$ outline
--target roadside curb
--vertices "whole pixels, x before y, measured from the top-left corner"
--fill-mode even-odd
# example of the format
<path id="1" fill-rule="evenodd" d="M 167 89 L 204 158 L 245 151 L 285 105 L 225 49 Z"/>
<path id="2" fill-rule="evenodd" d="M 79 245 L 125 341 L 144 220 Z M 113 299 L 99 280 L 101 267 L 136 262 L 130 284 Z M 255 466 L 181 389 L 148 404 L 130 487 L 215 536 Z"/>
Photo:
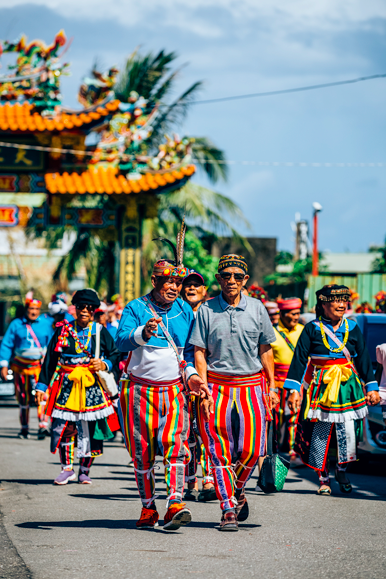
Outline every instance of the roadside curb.
<path id="1" fill-rule="evenodd" d="M 2 512 L 0 514 L 0 579 L 33 579 L 33 575 L 26 565 L 9 537 L 4 524 Z"/>

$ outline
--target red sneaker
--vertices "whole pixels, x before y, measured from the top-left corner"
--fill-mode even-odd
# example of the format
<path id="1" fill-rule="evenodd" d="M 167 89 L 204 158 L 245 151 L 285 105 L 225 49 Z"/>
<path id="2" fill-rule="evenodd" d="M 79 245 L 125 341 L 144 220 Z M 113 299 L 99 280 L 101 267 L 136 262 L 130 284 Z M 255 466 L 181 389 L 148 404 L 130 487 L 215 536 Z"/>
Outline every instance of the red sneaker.
<path id="1" fill-rule="evenodd" d="M 192 519 L 191 511 L 187 508 L 185 503 L 173 503 L 168 509 L 165 515 L 164 520 L 164 524 L 163 529 L 168 530 L 175 530 L 190 523 Z"/>
<path id="2" fill-rule="evenodd" d="M 156 509 L 149 509 L 145 507 L 142 507 L 141 515 L 140 519 L 136 523 L 136 527 L 139 529 L 152 529 L 158 526 L 159 515 Z"/>

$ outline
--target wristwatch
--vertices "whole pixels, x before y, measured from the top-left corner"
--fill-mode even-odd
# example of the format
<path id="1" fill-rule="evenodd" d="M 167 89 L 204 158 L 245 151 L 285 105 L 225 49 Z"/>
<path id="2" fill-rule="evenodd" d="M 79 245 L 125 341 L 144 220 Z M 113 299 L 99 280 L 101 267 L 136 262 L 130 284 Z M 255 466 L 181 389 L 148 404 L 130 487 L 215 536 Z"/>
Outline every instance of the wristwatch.
<path id="1" fill-rule="evenodd" d="M 278 388 L 270 388 L 270 392 L 273 392 L 278 393 Z"/>
<path id="2" fill-rule="evenodd" d="M 291 394 L 296 393 L 294 392 L 299 392 L 295 389 L 292 389 L 288 392 Z"/>

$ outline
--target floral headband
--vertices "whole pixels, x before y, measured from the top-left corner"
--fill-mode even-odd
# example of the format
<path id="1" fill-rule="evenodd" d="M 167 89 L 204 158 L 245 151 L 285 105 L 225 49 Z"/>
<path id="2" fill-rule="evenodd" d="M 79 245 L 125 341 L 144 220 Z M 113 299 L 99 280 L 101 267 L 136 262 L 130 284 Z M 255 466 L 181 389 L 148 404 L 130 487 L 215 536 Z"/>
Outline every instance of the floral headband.
<path id="1" fill-rule="evenodd" d="M 155 263 L 153 269 L 153 275 L 157 276 L 170 277 L 175 277 L 184 278 L 189 272 L 188 268 L 181 266 L 175 266 L 169 262 L 164 260 L 160 260 Z"/>

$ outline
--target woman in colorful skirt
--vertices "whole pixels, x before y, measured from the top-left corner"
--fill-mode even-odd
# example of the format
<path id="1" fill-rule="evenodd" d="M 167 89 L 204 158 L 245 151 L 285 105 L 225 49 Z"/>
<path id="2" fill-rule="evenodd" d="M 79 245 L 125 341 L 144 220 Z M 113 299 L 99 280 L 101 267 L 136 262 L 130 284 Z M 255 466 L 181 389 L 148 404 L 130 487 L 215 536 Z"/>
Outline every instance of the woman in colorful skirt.
<path id="1" fill-rule="evenodd" d="M 77 455 L 80 460 L 80 468 L 78 482 L 82 484 L 92 484 L 89 471 L 95 457 L 101 455 L 103 450 L 103 441 L 113 437 L 109 426 L 116 417 L 113 405 L 103 388 L 97 372 L 101 371 L 116 372 L 119 357 L 119 353 L 109 332 L 104 328 L 92 321 L 94 312 L 99 307 L 100 301 L 96 292 L 90 289 L 76 291 L 72 299 L 76 309 L 76 319 L 69 323 L 66 319 L 59 323 L 57 329 L 49 345 L 37 386 L 37 400 L 41 398 L 46 390 L 50 390 L 47 406 L 47 415 L 52 417 L 51 452 L 55 454 L 58 448 L 62 470 L 53 484 L 64 485 L 77 478 L 73 468 L 75 440 L 77 440 Z M 97 351 L 97 331 L 98 335 L 100 355 Z"/>
<path id="2" fill-rule="evenodd" d="M 291 392 L 288 401 L 291 411 L 296 412 L 301 403 L 300 394 L 302 379 L 305 392 L 302 403 L 296 436 L 295 449 L 305 464 L 317 471 L 320 483 L 318 495 L 331 495 L 328 455 L 332 442 L 337 448 L 337 459 L 335 476 L 342 492 L 349 493 L 352 487 L 346 473 L 347 464 L 356 460 L 356 446 L 361 436 L 363 419 L 368 413 L 367 405 L 375 405 L 379 403 L 378 385 L 374 378 L 370 357 L 362 334 L 356 322 L 344 317 L 350 294 L 349 288 L 335 284 L 326 286 L 317 292 L 316 319 L 306 325 L 298 341 L 284 387 Z"/>

